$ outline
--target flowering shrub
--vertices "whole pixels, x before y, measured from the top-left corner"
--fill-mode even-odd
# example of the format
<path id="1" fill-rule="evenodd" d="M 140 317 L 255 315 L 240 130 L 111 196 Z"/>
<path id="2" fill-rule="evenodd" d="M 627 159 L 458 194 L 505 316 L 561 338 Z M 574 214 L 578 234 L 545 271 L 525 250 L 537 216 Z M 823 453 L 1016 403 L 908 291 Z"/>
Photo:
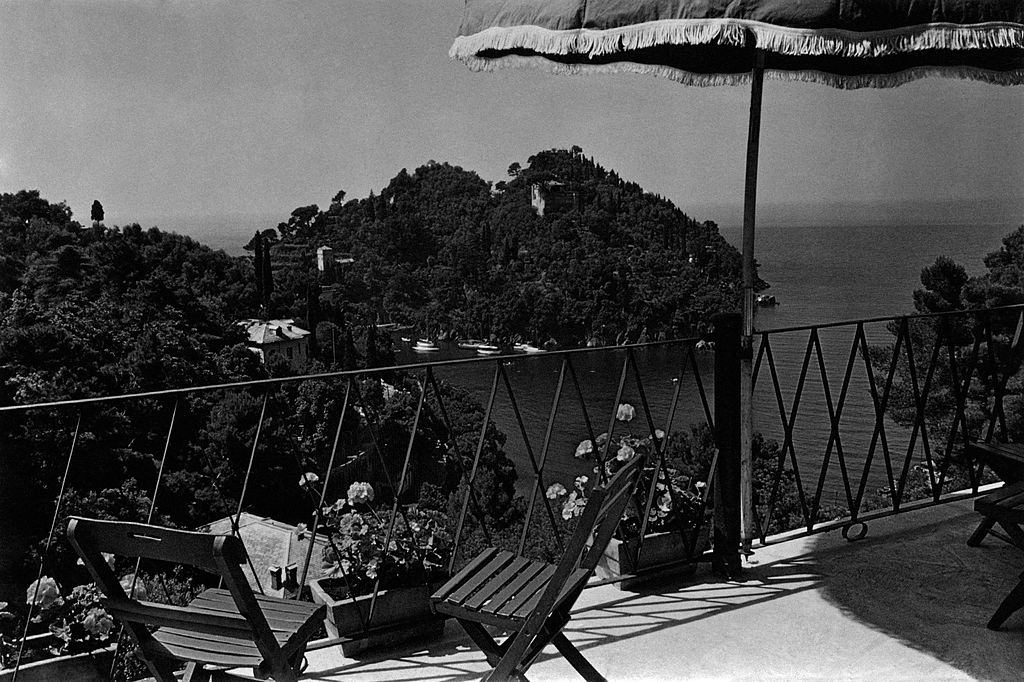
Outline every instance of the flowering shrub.
<path id="1" fill-rule="evenodd" d="M 445 576 L 452 549 L 452 538 L 446 529 L 448 520 L 442 513 L 413 505 L 398 513 L 390 540 L 387 536 L 391 521 L 391 510 L 378 512 L 372 505 L 375 495 L 370 483 L 356 482 L 349 487 L 347 496 L 322 510 L 323 523 L 330 535 L 331 541 L 322 553 L 326 575 L 344 579 L 350 593 L 356 595 L 371 593 L 378 582 L 381 589 L 410 586 L 437 580 Z"/>
<path id="2" fill-rule="evenodd" d="M 645 505 L 653 485 L 654 498 L 647 520 L 646 532 L 653 533 L 681 528 L 690 529 L 698 527 L 704 513 L 703 492 L 705 482 L 696 480 L 670 464 L 661 468 L 655 482 L 656 440 L 664 446 L 665 433 L 659 429 L 645 436 L 634 434 L 627 426 L 635 417 L 637 410 L 627 402 L 617 406 L 616 420 L 623 424 L 624 433 L 616 434 L 611 443 L 607 433 L 602 433 L 592 441 L 587 438 L 578 445 L 574 454 L 575 458 L 598 460 L 593 473 L 600 473 L 600 459 L 607 447 L 607 457 L 603 465 L 604 473 L 608 479 L 636 457 L 645 458 L 646 462 L 641 474 L 635 498 L 637 505 L 628 505 L 616 534 L 621 538 L 626 539 L 639 536 L 643 524 L 639 510 Z M 575 481 L 571 492 L 560 483 L 551 484 L 546 491 L 547 498 L 555 500 L 564 498 L 561 512 L 563 519 L 568 520 L 579 516 L 585 508 L 588 476 L 580 476 Z"/>
<path id="3" fill-rule="evenodd" d="M 28 605 L 32 605 L 32 622 L 52 635 L 42 650 L 26 650 L 23 663 L 48 657 L 80 653 L 101 648 L 113 642 L 116 636 L 113 619 L 100 603 L 100 594 L 94 583 L 77 585 L 64 595 L 54 578 L 43 576 L 27 587 L 24 607 L 18 608 L 0 601 L 0 638 L 3 644 L 0 648 L 1 667 L 13 666 Z"/>

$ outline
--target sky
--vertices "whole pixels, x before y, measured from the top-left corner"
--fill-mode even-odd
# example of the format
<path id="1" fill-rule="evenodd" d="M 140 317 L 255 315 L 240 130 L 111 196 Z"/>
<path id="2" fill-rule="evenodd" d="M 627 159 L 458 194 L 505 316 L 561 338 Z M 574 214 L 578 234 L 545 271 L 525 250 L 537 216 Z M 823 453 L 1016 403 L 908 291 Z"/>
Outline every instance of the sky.
<path id="1" fill-rule="evenodd" d="M 463 166 L 494 182 L 505 177 L 508 166 L 544 149 L 577 145 L 603 165 L 672 200 L 699 219 L 720 206 L 733 217 L 742 198 L 749 87 L 687 87 L 656 77 L 635 75 L 563 76 L 530 69 L 475 73 L 447 57 L 462 11 L 462 0 L 220 1 L 6 0 L 0 11 L 0 192 L 36 188 L 50 201 L 66 201 L 80 221 L 87 221 L 92 200 L 102 201 L 108 225 L 150 221 L 169 216 L 271 215 L 284 220 L 293 208 L 314 203 L 324 208 L 340 188 L 352 199 L 379 190 L 403 167 L 411 170 L 431 160 Z M 996 201 L 1024 197 L 1024 89 L 929 78 L 894 89 L 842 91 L 819 85 L 766 81 L 762 118 L 759 201 L 766 209 L 793 204 L 843 206 L 877 202 Z"/>

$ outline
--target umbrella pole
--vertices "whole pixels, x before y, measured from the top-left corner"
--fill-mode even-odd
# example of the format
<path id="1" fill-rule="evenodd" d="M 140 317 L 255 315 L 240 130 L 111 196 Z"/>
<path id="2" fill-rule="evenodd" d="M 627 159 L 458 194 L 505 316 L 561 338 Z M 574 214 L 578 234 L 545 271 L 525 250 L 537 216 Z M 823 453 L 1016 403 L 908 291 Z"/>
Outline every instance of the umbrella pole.
<path id="1" fill-rule="evenodd" d="M 753 337 L 754 329 L 754 247 L 757 176 L 763 80 L 765 57 L 763 50 L 755 50 L 752 70 L 750 107 L 745 175 L 743 232 L 742 243 L 742 282 L 743 286 L 740 391 L 740 503 L 741 537 L 744 553 L 749 552 L 754 535 L 752 449 L 753 431 L 752 386 Z"/>

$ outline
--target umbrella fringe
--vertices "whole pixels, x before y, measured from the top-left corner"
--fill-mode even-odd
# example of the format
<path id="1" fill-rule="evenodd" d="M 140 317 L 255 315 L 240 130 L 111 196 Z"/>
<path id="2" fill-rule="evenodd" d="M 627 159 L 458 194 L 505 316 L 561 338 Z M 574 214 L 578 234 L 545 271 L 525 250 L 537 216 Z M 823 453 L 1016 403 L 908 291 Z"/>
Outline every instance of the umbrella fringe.
<path id="1" fill-rule="evenodd" d="M 675 19 L 655 21 L 605 30 L 578 29 L 552 30 L 537 26 L 491 27 L 474 34 L 457 37 L 450 51 L 451 58 L 467 61 L 486 51 L 526 50 L 543 54 L 584 56 L 593 58 L 663 45 L 701 45 L 714 44 L 738 47 L 748 45 L 753 35 L 755 47 L 774 53 L 797 56 L 884 57 L 925 50 L 1024 49 L 1024 26 L 1012 23 L 996 22 L 962 25 L 945 23 L 925 24 L 884 31 L 858 32 L 835 29 L 799 29 L 740 19 Z"/>
<path id="2" fill-rule="evenodd" d="M 812 70 L 765 70 L 765 77 L 773 80 L 815 83 L 842 89 L 879 88 L 890 88 L 928 77 L 943 77 L 981 82 L 998 85 L 1014 85 L 1024 82 L 1024 71 L 994 71 L 972 67 L 927 66 L 910 68 L 893 73 L 843 74 Z M 502 68 L 531 67 L 558 74 L 600 74 L 633 73 L 658 76 L 689 86 L 749 85 L 750 72 L 732 73 L 696 73 L 670 67 L 632 62 L 619 62 L 612 64 L 569 64 L 551 61 L 547 58 L 535 56 L 509 55 L 496 59 L 471 58 L 462 59 L 472 71 L 494 71 Z"/>

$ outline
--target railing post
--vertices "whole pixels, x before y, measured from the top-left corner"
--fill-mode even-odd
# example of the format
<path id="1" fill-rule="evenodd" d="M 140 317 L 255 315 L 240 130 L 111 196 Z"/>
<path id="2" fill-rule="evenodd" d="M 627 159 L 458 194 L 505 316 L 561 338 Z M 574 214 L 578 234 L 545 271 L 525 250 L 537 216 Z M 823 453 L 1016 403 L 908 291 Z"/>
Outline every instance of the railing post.
<path id="1" fill-rule="evenodd" d="M 713 570 L 717 574 L 733 578 L 741 573 L 740 548 L 740 516 L 741 494 L 740 488 L 741 426 L 741 339 L 742 317 L 735 313 L 726 313 L 713 317 L 715 347 L 714 378 L 715 430 L 716 444 L 719 450 L 718 465 L 714 480 L 714 539 Z"/>

